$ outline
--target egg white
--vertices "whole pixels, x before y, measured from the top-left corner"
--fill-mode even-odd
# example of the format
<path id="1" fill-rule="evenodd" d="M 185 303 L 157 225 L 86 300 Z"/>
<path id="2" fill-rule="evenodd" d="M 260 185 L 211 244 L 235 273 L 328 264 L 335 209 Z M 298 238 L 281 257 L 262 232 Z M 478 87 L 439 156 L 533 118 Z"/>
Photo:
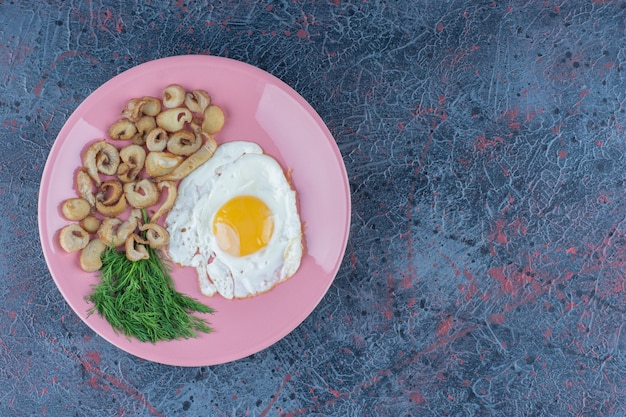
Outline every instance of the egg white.
<path id="1" fill-rule="evenodd" d="M 166 226 L 170 235 L 169 252 L 172 260 L 184 266 L 191 266 L 196 269 L 202 293 L 211 296 L 217 293 L 228 299 L 248 297 L 263 293 L 292 276 L 299 267 L 303 253 L 302 228 L 296 205 L 296 194 L 285 177 L 283 170 L 276 160 L 265 154 L 258 145 L 250 142 L 239 141 L 221 144 L 217 149 L 213 157 L 180 182 L 176 203 L 167 218 Z M 222 204 L 239 195 L 250 195 L 261 199 L 273 213 L 274 227 L 271 238 L 266 246 L 249 255 L 239 257 L 230 255 L 221 249 L 213 232 L 213 219 Z"/>

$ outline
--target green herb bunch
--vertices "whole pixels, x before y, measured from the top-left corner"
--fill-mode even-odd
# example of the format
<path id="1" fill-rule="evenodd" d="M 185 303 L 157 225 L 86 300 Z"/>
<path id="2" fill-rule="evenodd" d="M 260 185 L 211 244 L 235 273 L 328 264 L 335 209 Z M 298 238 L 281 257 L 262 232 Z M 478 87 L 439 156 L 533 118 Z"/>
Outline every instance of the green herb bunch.
<path id="1" fill-rule="evenodd" d="M 125 253 L 109 247 L 102 256 L 102 267 L 100 271 L 100 283 L 94 286 L 94 290 L 86 299 L 95 305 L 88 311 L 90 315 L 96 312 L 110 323 L 115 331 L 123 333 L 129 338 L 133 337 L 143 342 L 152 342 L 197 337 L 199 332 L 208 333 L 212 331 L 207 322 L 192 313 L 214 313 L 213 309 L 190 297 L 176 291 L 170 274 L 171 269 L 162 258 L 160 252 L 146 246 L 150 258 L 133 262 L 127 259 Z"/>

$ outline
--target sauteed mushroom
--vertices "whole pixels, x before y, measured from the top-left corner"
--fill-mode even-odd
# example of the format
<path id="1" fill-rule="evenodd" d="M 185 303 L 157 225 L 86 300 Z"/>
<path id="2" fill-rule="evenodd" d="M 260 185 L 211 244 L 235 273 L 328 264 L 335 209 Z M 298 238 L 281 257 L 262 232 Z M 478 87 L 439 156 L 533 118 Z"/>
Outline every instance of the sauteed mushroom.
<path id="1" fill-rule="evenodd" d="M 80 226 L 89 233 L 95 233 L 97 232 L 99 228 L 101 223 L 99 219 L 96 217 L 92 215 L 88 215 L 88 216 L 81 220 L 79 223 Z"/>
<path id="2" fill-rule="evenodd" d="M 185 96 L 185 90 L 181 86 L 176 84 L 173 84 L 166 87 L 163 92 L 163 104 L 165 107 L 172 108 L 180 106 L 184 102 Z"/>
<path id="3" fill-rule="evenodd" d="M 72 198 L 65 200 L 62 204 L 61 209 L 63 214 L 66 219 L 74 221 L 79 221 L 83 219 L 89 215 L 91 207 L 88 201 L 82 198 Z"/>
<path id="4" fill-rule="evenodd" d="M 125 222 L 118 218 L 105 218 L 97 232 L 100 239 L 105 243 L 110 246 L 116 247 L 124 243 L 130 234 L 135 231 L 141 218 L 141 211 L 138 209 L 132 209 L 129 217 Z"/>
<path id="5" fill-rule="evenodd" d="M 80 257 L 80 265 L 83 270 L 87 272 L 93 272 L 99 270 L 102 266 L 102 261 L 101 257 L 105 250 L 106 250 L 107 246 L 101 239 L 96 238 L 92 240 L 82 249 Z"/>
<path id="6" fill-rule="evenodd" d="M 135 124 L 137 132 L 131 140 L 133 144 L 143 146 L 146 142 L 146 138 L 148 133 L 156 127 L 156 121 L 154 117 L 147 115 L 143 115 Z"/>
<path id="7" fill-rule="evenodd" d="M 146 232 L 146 239 L 150 247 L 154 249 L 159 249 L 166 245 L 169 241 L 169 235 L 166 229 L 160 225 L 153 223 L 148 223 L 139 226 L 139 229 Z"/>
<path id="8" fill-rule="evenodd" d="M 176 184 L 172 181 L 160 181 L 157 185 L 159 191 L 162 195 L 164 187 L 167 189 L 167 198 L 154 214 L 152 215 L 151 220 L 152 222 L 156 222 L 159 218 L 170 211 L 174 205 L 176 200 L 177 194 L 177 189 Z"/>
<path id="9" fill-rule="evenodd" d="M 145 164 L 146 172 L 152 177 L 159 177 L 168 174 L 181 164 L 183 157 L 167 152 L 152 151 L 148 153 Z"/>
<path id="10" fill-rule="evenodd" d="M 211 103 L 210 95 L 206 91 L 202 90 L 194 90 L 193 92 L 185 94 L 184 104 L 186 105 L 188 109 L 192 111 L 193 113 L 202 114 L 205 110 Z"/>
<path id="11" fill-rule="evenodd" d="M 142 106 L 142 110 L 143 114 L 150 116 L 155 116 L 161 112 L 162 106 L 161 101 L 157 98 L 149 96 L 146 96 L 141 99 L 144 101 L 144 105 Z"/>
<path id="12" fill-rule="evenodd" d="M 132 122 L 137 122 L 142 115 L 142 108 L 146 102 L 141 98 L 132 98 L 127 104 L 124 110 L 122 111 L 121 116 L 131 121 Z"/>
<path id="13" fill-rule="evenodd" d="M 153 182 L 148 179 L 143 179 L 138 181 L 126 183 L 123 187 L 124 189 L 124 193 L 129 204 L 136 208 L 145 208 L 154 205 L 158 201 L 159 195 L 158 189 L 154 182 Z"/>
<path id="14" fill-rule="evenodd" d="M 135 180 L 143 168 L 146 157 L 146 152 L 142 146 L 132 144 L 123 148 L 120 152 L 120 157 L 122 161 L 118 168 L 118 178 L 123 182 L 130 182 Z"/>
<path id="15" fill-rule="evenodd" d="M 185 123 L 191 122 L 193 116 L 190 110 L 182 107 L 173 108 L 163 111 L 156 116 L 156 121 L 158 126 L 164 129 L 169 132 L 175 132 L 181 130 L 184 126 Z"/>
<path id="16" fill-rule="evenodd" d="M 77 224 L 69 224 L 61 229 L 59 236 L 59 242 L 61 247 L 67 252 L 75 252 L 84 248 L 89 242 L 89 234 L 81 227 Z"/>
<path id="17" fill-rule="evenodd" d="M 123 188 L 120 182 L 116 180 L 110 180 L 102 183 L 101 188 L 101 192 L 96 195 L 96 210 L 107 217 L 115 217 L 124 212 L 127 207 L 127 202 L 123 192 Z"/>
<path id="18" fill-rule="evenodd" d="M 109 136 L 114 140 L 130 140 L 134 137 L 137 132 L 137 128 L 133 122 L 136 120 L 120 119 L 114 123 L 109 127 L 108 132 Z"/>
<path id="19" fill-rule="evenodd" d="M 197 151 L 203 143 L 202 137 L 188 130 L 182 130 L 172 134 L 170 138 L 167 142 L 167 150 L 176 155 L 188 156 Z"/>
<path id="20" fill-rule="evenodd" d="M 149 255 L 145 246 L 148 242 L 133 232 L 131 235 L 129 235 L 125 242 L 125 251 L 127 259 L 131 261 L 136 261 L 145 259 L 149 259 Z"/>
<path id="21" fill-rule="evenodd" d="M 101 180 L 99 176 L 99 172 L 108 175 L 116 175 L 120 160 L 119 153 L 116 147 L 104 140 L 100 140 L 92 144 L 87 150 L 83 158 L 83 163 L 86 170 L 90 177 L 94 180 L 97 185 L 101 185 Z"/>
<path id="22" fill-rule="evenodd" d="M 166 148 L 167 144 L 169 138 L 167 132 L 162 128 L 158 127 L 151 130 L 146 136 L 146 146 L 149 151 L 162 151 Z"/>
<path id="23" fill-rule="evenodd" d="M 177 181 L 185 177 L 213 156 L 217 148 L 217 144 L 213 137 L 209 137 L 207 141 L 198 150 L 186 159 L 170 173 L 156 179 L 160 181 Z"/>
<path id="24" fill-rule="evenodd" d="M 220 106 L 214 105 L 209 105 L 204 112 L 204 119 L 202 125 L 202 130 L 209 134 L 215 134 L 221 130 L 225 122 L 225 117 L 223 111 Z"/>
<path id="25" fill-rule="evenodd" d="M 91 177 L 84 169 L 80 169 L 82 170 L 77 171 L 76 177 L 76 181 L 77 191 L 80 197 L 87 201 L 91 207 L 95 207 L 96 200 L 93 191 L 93 185 Z"/>

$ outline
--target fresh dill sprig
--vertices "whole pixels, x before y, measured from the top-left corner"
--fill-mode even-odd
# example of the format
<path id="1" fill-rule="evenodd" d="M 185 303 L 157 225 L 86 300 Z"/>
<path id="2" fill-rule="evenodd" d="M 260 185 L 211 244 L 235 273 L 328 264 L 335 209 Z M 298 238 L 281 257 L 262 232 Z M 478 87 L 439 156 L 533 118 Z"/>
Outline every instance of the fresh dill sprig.
<path id="1" fill-rule="evenodd" d="M 148 246 L 149 259 L 134 261 L 127 260 L 125 253 L 114 248 L 108 248 L 102 256 L 102 267 L 100 271 L 100 283 L 94 286 L 93 292 L 86 299 L 94 305 L 88 312 L 89 316 L 96 312 L 110 323 L 116 332 L 124 333 L 128 338 L 134 337 L 143 342 L 152 342 L 197 337 L 199 332 L 208 333 L 213 330 L 204 319 L 194 315 L 193 312 L 206 313 L 214 313 L 213 309 L 190 297 L 176 291 L 170 274 L 171 269 L 162 258 L 160 253 Z"/>

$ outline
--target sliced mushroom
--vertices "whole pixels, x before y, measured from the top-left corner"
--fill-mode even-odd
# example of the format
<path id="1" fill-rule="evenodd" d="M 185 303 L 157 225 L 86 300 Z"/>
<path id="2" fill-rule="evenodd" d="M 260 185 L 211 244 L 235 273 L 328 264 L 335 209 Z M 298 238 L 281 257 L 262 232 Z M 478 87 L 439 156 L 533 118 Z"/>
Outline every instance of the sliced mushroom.
<path id="1" fill-rule="evenodd" d="M 99 238 L 109 246 L 115 247 L 124 244 L 129 235 L 136 231 L 141 215 L 141 210 L 137 209 L 133 209 L 128 219 L 124 221 L 118 218 L 105 218 L 97 232 Z"/>
<path id="2" fill-rule="evenodd" d="M 223 110 L 219 106 L 215 105 L 209 105 L 204 112 L 204 120 L 202 124 L 202 130 L 209 134 L 215 134 L 221 130 L 225 122 L 225 118 Z"/>
<path id="3" fill-rule="evenodd" d="M 102 266 L 102 255 L 108 246 L 100 239 L 97 238 L 92 240 L 82 249 L 80 257 L 80 265 L 83 270 L 87 272 L 93 272 L 99 270 Z"/>
<path id="4" fill-rule="evenodd" d="M 122 117 L 127 119 L 132 122 L 137 122 L 141 117 L 143 113 L 142 109 L 146 103 L 146 100 L 142 98 L 132 98 L 127 104 L 121 115 Z"/>
<path id="5" fill-rule="evenodd" d="M 169 139 L 168 134 L 163 128 L 158 127 L 151 130 L 146 136 L 146 146 L 149 151 L 163 151 L 166 147 Z"/>
<path id="6" fill-rule="evenodd" d="M 167 150 L 176 155 L 188 156 L 197 151 L 203 143 L 203 139 L 200 135 L 196 135 L 192 132 L 188 130 L 182 130 L 172 134 L 170 138 L 167 142 Z"/>
<path id="7" fill-rule="evenodd" d="M 76 178 L 76 183 L 78 195 L 89 203 L 91 207 L 95 207 L 96 199 L 93 190 L 93 183 L 90 175 L 84 169 L 80 169 L 82 170 L 77 171 Z"/>
<path id="8" fill-rule="evenodd" d="M 123 186 L 119 181 L 115 180 L 109 180 L 102 183 L 100 187 L 101 191 L 96 197 L 105 205 L 111 205 L 116 203 L 121 197 L 123 193 Z"/>
<path id="9" fill-rule="evenodd" d="M 125 242 L 125 251 L 127 259 L 131 261 L 138 261 L 140 260 L 149 259 L 149 255 L 145 246 L 148 242 L 133 232 L 131 235 L 129 235 Z"/>
<path id="10" fill-rule="evenodd" d="M 120 119 L 114 123 L 109 127 L 108 132 L 109 136 L 114 140 L 130 140 L 134 137 L 137 132 L 137 129 L 134 123 L 133 124 L 134 120 Z"/>
<path id="11" fill-rule="evenodd" d="M 127 203 L 126 199 L 123 195 L 116 204 L 110 205 L 105 205 L 101 202 L 97 200 L 96 203 L 96 208 L 99 213 L 107 217 L 115 217 L 119 215 L 124 212 L 127 208 Z"/>
<path id="12" fill-rule="evenodd" d="M 67 252 L 75 252 L 84 248 L 89 242 L 89 234 L 81 227 L 77 224 L 71 224 L 62 228 L 59 235 L 59 241 L 61 248 Z"/>
<path id="13" fill-rule="evenodd" d="M 83 219 L 89 215 L 91 208 L 91 206 L 88 201 L 82 198 L 71 198 L 66 200 L 62 204 L 61 209 L 63 214 L 66 219 L 74 221 L 79 221 Z"/>
<path id="14" fill-rule="evenodd" d="M 197 168 L 212 157 L 217 148 L 217 144 L 213 137 L 209 136 L 206 142 L 194 153 L 186 159 L 170 173 L 156 179 L 159 181 L 177 181 L 187 176 Z"/>
<path id="15" fill-rule="evenodd" d="M 120 154 L 121 162 L 118 168 L 118 178 L 123 182 L 130 182 L 135 180 L 143 168 L 146 157 L 146 152 L 142 146 L 131 144 L 121 149 Z"/>
<path id="16" fill-rule="evenodd" d="M 101 185 L 101 180 L 99 176 L 99 172 L 108 175 L 115 175 L 120 161 L 119 153 L 116 147 L 104 140 L 100 140 L 92 144 L 87 150 L 83 158 L 83 163 L 86 170 L 90 177 L 94 180 L 97 185 Z"/>
<path id="17" fill-rule="evenodd" d="M 150 116 L 154 116 L 158 115 L 161 111 L 162 107 L 162 103 L 158 98 L 149 96 L 143 97 L 144 105 L 142 106 L 142 110 L 143 114 Z"/>
<path id="18" fill-rule="evenodd" d="M 185 96 L 184 103 L 193 113 L 202 114 L 205 110 L 211 103 L 210 95 L 206 91 L 202 90 L 195 90 L 191 93 L 186 93 Z"/>
<path id="19" fill-rule="evenodd" d="M 190 127 L 193 132 L 197 134 L 198 133 L 202 131 L 202 126 L 204 119 L 203 115 L 202 117 L 194 117 L 190 123 Z"/>
<path id="20" fill-rule="evenodd" d="M 143 115 L 135 124 L 137 132 L 131 140 L 133 144 L 143 146 L 146 142 L 146 138 L 148 133 L 156 127 L 156 121 L 153 116 Z"/>
<path id="21" fill-rule="evenodd" d="M 101 184 L 101 191 L 96 196 L 96 208 L 98 212 L 107 217 L 115 217 L 124 212 L 127 208 L 127 202 L 123 190 L 122 184 L 116 180 L 109 180 Z"/>
<path id="22" fill-rule="evenodd" d="M 151 177 L 156 178 L 168 174 L 181 164 L 184 158 L 181 156 L 175 155 L 168 152 L 162 152 L 154 151 L 147 154 L 145 165 L 146 171 Z"/>
<path id="23" fill-rule="evenodd" d="M 181 130 L 184 126 L 184 124 L 192 121 L 193 116 L 190 110 L 186 108 L 179 107 L 173 108 L 163 111 L 156 116 L 156 121 L 158 126 L 164 129 L 169 132 L 175 132 Z"/>
<path id="24" fill-rule="evenodd" d="M 145 231 L 146 239 L 150 247 L 154 249 L 159 249 L 166 245 L 169 241 L 169 234 L 165 228 L 158 224 L 154 223 L 147 223 L 139 226 L 140 231 Z"/>
<path id="25" fill-rule="evenodd" d="M 181 86 L 176 84 L 173 84 L 166 87 L 163 91 L 163 104 L 165 107 L 172 108 L 182 105 L 185 99 L 185 90 Z"/>
<path id="26" fill-rule="evenodd" d="M 175 203 L 177 196 L 177 188 L 175 182 L 171 181 L 160 181 L 157 185 L 159 191 L 162 195 L 164 187 L 167 189 L 167 198 L 154 214 L 152 215 L 151 220 L 152 222 L 156 222 L 159 218 L 166 214 L 171 210 Z"/>
<path id="27" fill-rule="evenodd" d="M 129 204 L 136 208 L 145 208 L 156 204 L 159 198 L 159 193 L 156 184 L 148 179 L 143 179 L 141 180 L 124 184 L 124 193 Z"/>
<path id="28" fill-rule="evenodd" d="M 100 226 L 101 222 L 98 218 L 92 215 L 88 215 L 88 216 L 81 220 L 79 223 L 80 226 L 89 233 L 96 233 L 98 230 Z"/>

